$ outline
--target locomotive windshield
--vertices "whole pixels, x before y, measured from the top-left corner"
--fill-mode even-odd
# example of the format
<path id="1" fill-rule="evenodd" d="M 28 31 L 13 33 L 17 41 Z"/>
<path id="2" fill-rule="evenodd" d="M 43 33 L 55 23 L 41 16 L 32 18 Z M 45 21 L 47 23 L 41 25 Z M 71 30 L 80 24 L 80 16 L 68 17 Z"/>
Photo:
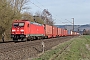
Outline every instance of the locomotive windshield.
<path id="1" fill-rule="evenodd" d="M 13 26 L 16 27 L 24 27 L 24 23 L 22 22 L 18 23 L 13 23 Z"/>

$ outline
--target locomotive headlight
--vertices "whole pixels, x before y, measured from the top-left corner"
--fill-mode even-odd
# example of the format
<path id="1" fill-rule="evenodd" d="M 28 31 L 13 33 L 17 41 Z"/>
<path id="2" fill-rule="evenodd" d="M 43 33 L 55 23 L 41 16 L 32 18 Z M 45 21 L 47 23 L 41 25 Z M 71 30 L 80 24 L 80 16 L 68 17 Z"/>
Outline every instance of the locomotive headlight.
<path id="1" fill-rule="evenodd" d="M 15 32 L 17 30 L 12 30 L 12 32 Z"/>
<path id="2" fill-rule="evenodd" d="M 24 32 L 24 30 L 19 30 L 22 32 Z"/>

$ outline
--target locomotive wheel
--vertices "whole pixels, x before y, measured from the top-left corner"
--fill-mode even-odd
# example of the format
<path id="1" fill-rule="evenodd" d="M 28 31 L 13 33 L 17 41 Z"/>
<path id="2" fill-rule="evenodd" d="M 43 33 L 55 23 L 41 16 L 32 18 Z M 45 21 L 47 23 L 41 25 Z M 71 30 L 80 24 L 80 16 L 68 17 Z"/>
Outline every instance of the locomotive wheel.
<path id="1" fill-rule="evenodd" d="M 37 37 L 38 40 L 41 38 Z"/>
<path id="2" fill-rule="evenodd" d="M 41 37 L 37 37 L 38 41 L 39 40 L 43 39 Z"/>
<path id="3" fill-rule="evenodd" d="M 43 37 L 46 39 L 48 39 L 48 36 Z"/>
<path id="4" fill-rule="evenodd" d="M 27 41 L 30 41 L 29 37 L 28 39 L 27 37 Z"/>
<path id="5" fill-rule="evenodd" d="M 32 41 L 33 41 L 33 37 L 29 40 Z"/>
<path id="6" fill-rule="evenodd" d="M 22 38 L 21 41 L 27 41 L 27 38 Z"/>
<path id="7" fill-rule="evenodd" d="M 13 38 L 13 40 L 15 43 L 19 41 L 18 40 L 17 38 Z"/>

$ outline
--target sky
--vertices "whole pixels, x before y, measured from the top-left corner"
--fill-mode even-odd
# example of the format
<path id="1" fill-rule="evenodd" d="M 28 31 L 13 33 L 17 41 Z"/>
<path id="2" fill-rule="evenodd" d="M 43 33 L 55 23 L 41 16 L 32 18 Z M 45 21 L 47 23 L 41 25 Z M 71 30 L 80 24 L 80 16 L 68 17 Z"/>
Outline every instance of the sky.
<path id="1" fill-rule="evenodd" d="M 54 18 L 55 25 L 70 25 L 73 23 L 69 23 L 72 22 L 73 20 L 72 18 L 74 18 L 74 24 L 77 25 L 79 25 L 90 24 L 90 0 L 30 0 L 28 4 L 28 5 L 30 8 L 30 10 L 27 10 L 30 12 L 34 14 L 34 13 L 38 11 L 42 12 L 44 8 L 45 9 L 49 9 L 48 10 L 52 15 L 53 20 Z M 69 22 L 67 21 L 71 21 Z"/>

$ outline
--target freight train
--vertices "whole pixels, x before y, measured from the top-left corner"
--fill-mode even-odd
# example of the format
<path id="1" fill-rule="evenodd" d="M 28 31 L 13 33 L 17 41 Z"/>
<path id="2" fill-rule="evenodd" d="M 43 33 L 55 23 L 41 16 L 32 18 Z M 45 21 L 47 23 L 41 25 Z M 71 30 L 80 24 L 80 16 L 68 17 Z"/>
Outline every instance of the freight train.
<path id="1" fill-rule="evenodd" d="M 34 23 L 36 22 L 31 22 L 28 20 L 15 20 L 12 24 L 11 33 L 11 37 L 13 40 L 14 41 L 23 40 L 21 41 L 31 40 L 38 39 L 51 38 L 59 37 L 66 36 L 78 35 L 79 33 L 71 31 L 70 30 L 68 34 L 68 30 L 66 30 L 61 28 L 55 27 L 57 26 L 52 26 L 44 24 Z"/>

